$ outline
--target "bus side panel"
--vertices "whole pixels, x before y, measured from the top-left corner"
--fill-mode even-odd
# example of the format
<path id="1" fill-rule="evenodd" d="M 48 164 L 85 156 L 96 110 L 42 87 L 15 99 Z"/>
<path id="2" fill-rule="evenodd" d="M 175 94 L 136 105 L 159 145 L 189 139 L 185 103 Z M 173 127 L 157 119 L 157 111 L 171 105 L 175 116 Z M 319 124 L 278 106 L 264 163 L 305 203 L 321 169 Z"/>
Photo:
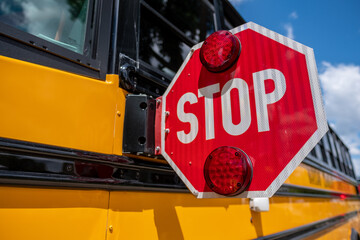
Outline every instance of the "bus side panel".
<path id="1" fill-rule="evenodd" d="M 323 198 L 295 197 L 274 197 L 270 199 L 270 212 L 254 212 L 249 209 L 248 199 L 225 198 L 221 199 L 197 199 L 189 193 L 129 192 L 110 192 L 109 223 L 113 228 L 113 232 L 108 234 L 108 240 L 129 239 L 251 239 L 284 231 L 351 212 L 360 209 L 360 201 Z"/>
<path id="2" fill-rule="evenodd" d="M 8 240 L 15 239 L 44 240 L 85 239 L 91 239 L 98 240 L 105 239 L 106 235 L 106 225 L 107 221 L 109 193 L 108 191 L 94 190 L 75 190 L 53 189 L 28 188 L 14 187 L 0 187 L 0 239 L 4 239 Z"/>
<path id="3" fill-rule="evenodd" d="M 358 233 L 360 233 L 360 216 L 359 212 L 357 217 L 343 224 L 330 228 L 323 232 L 319 232 L 319 233 L 308 238 L 305 239 L 308 240 L 312 239 L 323 240 L 334 240 L 332 239 L 341 240 L 352 240 L 357 238 L 351 238 L 352 230 L 352 229 L 356 231 Z"/>
<path id="4" fill-rule="evenodd" d="M 320 171 L 314 168 L 303 163 L 302 162 L 289 177 L 285 182 L 285 183 L 297 185 L 307 187 L 322 189 L 326 190 L 339 192 L 348 194 L 352 194 L 357 195 L 356 189 L 353 185 L 340 179 L 325 172 Z"/>
<path id="5" fill-rule="evenodd" d="M 0 137 L 40 143 L 109 154 L 113 153 L 115 119 L 120 115 L 124 116 L 124 112 L 117 113 L 117 108 L 123 112 L 125 101 L 119 98 L 119 81 L 117 76 L 109 77 L 105 82 L 22 61 L 0 56 L 0 67 L 1 71 L 0 84 Z M 119 145 L 117 153 L 121 152 Z M 117 103 L 120 99 L 122 102 Z"/>
<path id="6" fill-rule="evenodd" d="M 239 230 L 241 230 L 241 235 L 245 240 L 255 235 L 255 230 L 250 221 L 251 215 L 247 199 L 196 199 L 191 193 L 170 193 L 148 192 L 110 192 L 109 217 L 109 225 L 113 225 L 113 233 L 108 233 L 108 240 L 119 239 L 170 239 L 174 240 L 179 239 L 239 239 Z"/>

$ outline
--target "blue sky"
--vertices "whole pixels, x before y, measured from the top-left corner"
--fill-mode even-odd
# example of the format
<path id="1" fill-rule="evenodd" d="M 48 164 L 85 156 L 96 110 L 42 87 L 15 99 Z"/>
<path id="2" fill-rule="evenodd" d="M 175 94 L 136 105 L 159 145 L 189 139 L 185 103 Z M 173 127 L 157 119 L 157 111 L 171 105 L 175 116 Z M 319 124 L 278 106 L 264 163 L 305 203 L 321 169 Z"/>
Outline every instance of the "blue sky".
<path id="1" fill-rule="evenodd" d="M 360 1 L 356 0 L 341 1 L 329 0 L 304 0 L 300 1 L 290 0 L 230 0 L 246 21 L 251 21 L 291 38 L 314 49 L 327 117 L 331 125 L 350 149 L 357 176 L 360 176 Z"/>

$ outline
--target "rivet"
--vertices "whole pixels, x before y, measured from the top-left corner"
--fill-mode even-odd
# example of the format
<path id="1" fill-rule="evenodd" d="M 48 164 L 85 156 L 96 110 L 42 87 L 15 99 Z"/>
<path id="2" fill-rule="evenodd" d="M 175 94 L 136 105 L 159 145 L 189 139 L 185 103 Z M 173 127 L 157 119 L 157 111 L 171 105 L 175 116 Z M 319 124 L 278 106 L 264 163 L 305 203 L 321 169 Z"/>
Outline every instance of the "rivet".
<path id="1" fill-rule="evenodd" d="M 167 116 L 167 118 L 170 114 L 170 112 L 169 111 L 165 111 L 165 116 Z"/>
<path id="2" fill-rule="evenodd" d="M 157 151 L 155 152 L 159 152 L 160 151 L 160 147 L 158 145 L 155 150 Z"/>
<path id="3" fill-rule="evenodd" d="M 67 165 L 66 168 L 67 171 L 70 172 L 73 170 L 73 166 L 71 165 Z"/>
<path id="4" fill-rule="evenodd" d="M 192 165 L 192 162 L 190 160 L 189 165 Z"/>
<path id="5" fill-rule="evenodd" d="M 109 227 L 109 232 L 112 233 L 113 233 L 113 226 L 111 224 Z"/>
<path id="6" fill-rule="evenodd" d="M 120 117 L 121 116 L 121 112 L 119 111 L 117 111 L 117 115 Z"/>
<path id="7" fill-rule="evenodd" d="M 170 131 L 170 129 L 165 129 L 165 133 L 168 134 Z"/>

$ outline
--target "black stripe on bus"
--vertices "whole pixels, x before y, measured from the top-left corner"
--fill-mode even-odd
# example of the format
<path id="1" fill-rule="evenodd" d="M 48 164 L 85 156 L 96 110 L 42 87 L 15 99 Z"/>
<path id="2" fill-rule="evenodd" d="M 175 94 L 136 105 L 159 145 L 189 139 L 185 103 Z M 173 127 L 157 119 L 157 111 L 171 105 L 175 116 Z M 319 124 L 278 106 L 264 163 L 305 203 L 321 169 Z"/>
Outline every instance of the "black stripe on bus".
<path id="1" fill-rule="evenodd" d="M 305 225 L 287 230 L 273 234 L 257 238 L 255 240 L 282 240 L 293 239 L 291 240 L 303 239 L 310 236 L 314 236 L 316 234 L 322 235 L 332 230 L 337 227 L 339 227 L 358 215 L 359 211 L 353 211 L 347 213 L 315 222 Z"/>
<path id="2" fill-rule="evenodd" d="M 117 190 L 121 189 L 132 190 L 165 191 L 171 192 L 176 191 L 188 192 L 186 187 L 169 165 L 144 161 L 127 157 L 108 154 L 103 154 L 41 144 L 9 139 L 0 138 L 0 183 L 8 185 L 10 184 L 34 186 L 82 188 L 109 189 Z M 277 196 L 300 197 L 335 198 L 348 199 L 360 199 L 359 195 L 346 194 L 339 192 L 300 186 L 289 184 L 283 184 L 275 195 Z"/>

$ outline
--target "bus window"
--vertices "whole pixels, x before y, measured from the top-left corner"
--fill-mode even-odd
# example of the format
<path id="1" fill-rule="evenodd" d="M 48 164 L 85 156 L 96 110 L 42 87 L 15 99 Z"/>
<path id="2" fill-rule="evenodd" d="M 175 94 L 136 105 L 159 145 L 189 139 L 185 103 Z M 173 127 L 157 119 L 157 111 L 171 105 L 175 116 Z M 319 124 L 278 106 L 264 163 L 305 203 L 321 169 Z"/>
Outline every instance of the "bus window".
<path id="1" fill-rule="evenodd" d="M 24 1 L 6 0 L 1 2 L 0 9 L 0 22 L 7 24 L 20 30 L 26 32 L 50 42 L 78 53 L 83 53 L 85 39 L 86 23 L 88 8 L 88 0 L 70 0 L 66 1 L 48 0 L 28 0 Z"/>
<path id="2" fill-rule="evenodd" d="M 328 164 L 328 158 L 326 154 L 326 151 L 323 145 L 320 146 L 321 153 L 321 157 L 324 163 Z"/>
<path id="3" fill-rule="evenodd" d="M 338 169 L 339 169 L 339 166 L 335 160 L 335 159 L 332 153 L 333 146 L 332 139 L 330 136 L 330 135 L 329 131 L 323 138 L 324 145 L 325 149 L 326 156 L 331 162 L 333 168 Z"/>
<path id="4" fill-rule="evenodd" d="M 141 7 L 140 28 L 140 44 L 139 59 L 172 77 L 183 62 L 193 45 L 203 40 L 213 32 L 215 31 L 214 22 L 214 13 L 212 5 L 207 1 L 169 1 L 144 1 Z"/>

